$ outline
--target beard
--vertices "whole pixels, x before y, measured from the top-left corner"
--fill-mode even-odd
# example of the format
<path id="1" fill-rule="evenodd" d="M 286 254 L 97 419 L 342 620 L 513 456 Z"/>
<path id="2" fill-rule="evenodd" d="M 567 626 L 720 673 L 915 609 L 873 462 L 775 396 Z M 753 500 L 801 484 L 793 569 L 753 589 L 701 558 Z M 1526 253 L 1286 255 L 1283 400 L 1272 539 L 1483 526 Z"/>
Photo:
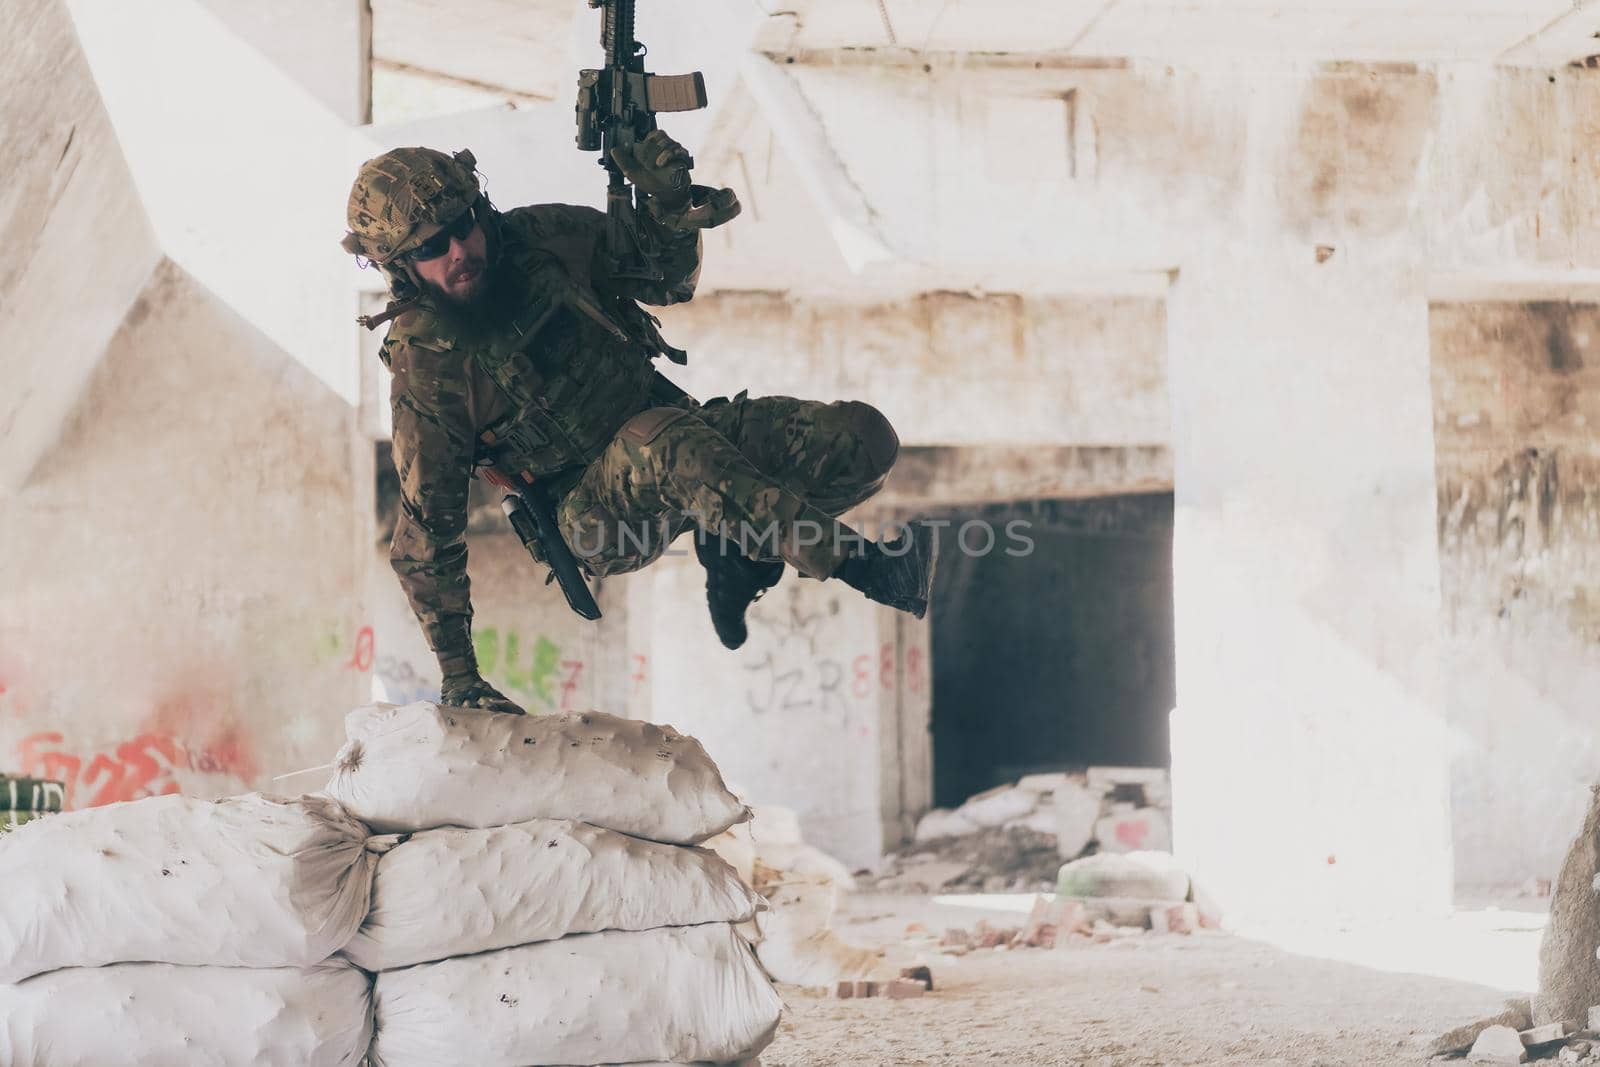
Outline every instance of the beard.
<path id="1" fill-rule="evenodd" d="M 464 262 L 446 279 L 453 284 L 459 277 L 477 271 L 478 275 L 472 288 L 466 293 L 453 292 L 427 279 L 418 279 L 423 290 L 435 299 L 436 305 L 443 309 L 466 315 L 473 315 L 483 312 L 488 306 L 495 276 L 486 259 L 476 258 Z"/>

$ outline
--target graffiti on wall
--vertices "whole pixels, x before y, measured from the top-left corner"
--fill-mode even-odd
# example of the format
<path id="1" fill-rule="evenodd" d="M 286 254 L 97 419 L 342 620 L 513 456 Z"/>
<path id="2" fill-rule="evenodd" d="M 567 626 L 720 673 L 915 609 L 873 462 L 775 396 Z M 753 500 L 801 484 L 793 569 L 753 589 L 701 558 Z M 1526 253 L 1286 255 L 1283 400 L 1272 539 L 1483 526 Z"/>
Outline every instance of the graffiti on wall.
<path id="1" fill-rule="evenodd" d="M 542 634 L 528 641 L 515 629 L 488 626 L 477 629 L 473 637 L 474 649 L 482 675 L 504 690 L 508 696 L 550 709 L 564 709 L 571 706 L 583 666 L 581 659 L 562 658 L 562 647 Z"/>
<path id="2" fill-rule="evenodd" d="M 397 704 L 408 704 L 420 701 L 438 701 L 440 697 L 439 684 L 424 677 L 411 663 L 394 656 L 382 656 L 377 659 L 375 667 L 376 676 L 381 681 L 386 701 Z"/>
<path id="3" fill-rule="evenodd" d="M 759 658 L 745 667 L 751 676 L 747 692 L 747 704 L 753 713 L 836 714 L 842 722 L 849 714 L 846 697 L 862 702 L 880 693 L 893 693 L 903 678 L 907 691 L 918 696 L 928 689 L 927 655 L 920 645 L 884 642 L 873 652 L 864 652 L 843 660 L 819 652 L 819 638 L 828 616 L 837 613 L 837 604 L 831 604 L 829 612 L 802 610 L 796 597 L 786 611 L 762 622 L 761 628 L 769 638 Z"/>
<path id="4" fill-rule="evenodd" d="M 61 732 L 47 731 L 27 735 L 16 749 L 22 775 L 64 782 L 66 808 L 88 807 L 181 792 L 180 773 L 185 772 L 227 777 L 248 785 L 256 776 L 254 761 L 233 733 L 218 743 L 191 750 L 169 734 L 147 732 L 104 749 L 84 752 L 72 749 Z"/>

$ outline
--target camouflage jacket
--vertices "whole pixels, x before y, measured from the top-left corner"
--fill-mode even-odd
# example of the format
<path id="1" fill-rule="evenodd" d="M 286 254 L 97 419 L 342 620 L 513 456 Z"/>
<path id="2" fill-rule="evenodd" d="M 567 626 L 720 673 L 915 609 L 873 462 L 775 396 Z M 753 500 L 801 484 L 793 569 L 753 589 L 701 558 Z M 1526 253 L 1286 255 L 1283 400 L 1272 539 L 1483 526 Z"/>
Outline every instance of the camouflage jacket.
<path id="1" fill-rule="evenodd" d="M 401 487 L 400 511 L 391 546 L 390 559 L 429 643 L 442 660 L 469 655 L 471 614 L 465 540 L 469 486 L 475 465 L 491 463 L 507 473 L 529 472 L 561 490 L 605 448 L 625 420 L 664 399 L 663 381 L 652 366 L 650 347 L 639 340 L 643 316 L 632 301 L 663 305 L 689 300 L 699 276 L 700 248 L 698 233 L 676 233 L 649 221 L 661 243 L 661 282 L 618 281 L 604 276 L 605 215 L 592 209 L 565 205 L 533 205 L 501 214 L 490 297 L 483 311 L 470 319 L 425 301 L 392 321 L 383 345 L 383 358 L 392 373 L 393 455 Z"/>

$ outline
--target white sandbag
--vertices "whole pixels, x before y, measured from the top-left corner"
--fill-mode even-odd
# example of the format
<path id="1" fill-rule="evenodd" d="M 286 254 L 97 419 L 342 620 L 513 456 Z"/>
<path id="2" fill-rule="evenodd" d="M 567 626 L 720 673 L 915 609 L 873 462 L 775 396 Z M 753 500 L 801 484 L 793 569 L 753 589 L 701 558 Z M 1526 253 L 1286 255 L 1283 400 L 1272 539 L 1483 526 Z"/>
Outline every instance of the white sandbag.
<path id="1" fill-rule="evenodd" d="M 746 921 L 755 914 L 759 899 L 724 860 L 708 849 L 660 844 L 567 820 L 534 820 L 509 826 L 486 829 L 442 829 L 417 833 L 390 848 L 378 860 L 371 911 L 344 953 L 365 970 L 376 971 L 563 937 L 569 934 Z M 370 847 L 384 848 L 393 838 L 376 838 Z"/>
<path id="2" fill-rule="evenodd" d="M 37 976 L 19 984 L 0 986 L 0 1063 L 29 1067 L 357 1067 L 368 1051 L 372 1030 L 370 979 L 341 960 L 306 969 L 257 969 L 179 966 L 157 963 L 127 963 L 98 968 L 71 968 Z"/>
<path id="3" fill-rule="evenodd" d="M 485 828 L 541 818 L 578 820 L 639 837 L 676 844 L 696 844 L 749 817 L 746 808 L 726 787 L 716 767 L 699 743 L 665 726 L 592 712 L 542 716 L 519 716 L 418 702 L 401 707 L 381 703 L 355 710 L 346 717 L 347 744 L 341 749 L 328 791 L 379 832 L 406 832 L 446 826 Z"/>
<path id="4" fill-rule="evenodd" d="M 728 924 L 707 925 L 645 931 L 587 934 L 382 973 L 375 979 L 376 1036 L 372 1050 L 374 1067 L 521 1067 L 532 1064 L 606 1064 L 662 1060 L 728 1062 L 754 1057 L 772 1040 L 782 1005 L 743 938 Z"/>
<path id="5" fill-rule="evenodd" d="M 307 967 L 321 962 L 343 947 L 359 927 L 368 905 L 374 857 L 365 850 L 366 829 L 327 797 L 311 796 L 290 800 L 254 794 L 211 802 L 171 795 L 53 815 L 0 837 L 0 871 L 6 872 L 4 902 L 0 906 L 0 982 L 13 982 L 56 968 L 139 961 L 242 967 Z"/>

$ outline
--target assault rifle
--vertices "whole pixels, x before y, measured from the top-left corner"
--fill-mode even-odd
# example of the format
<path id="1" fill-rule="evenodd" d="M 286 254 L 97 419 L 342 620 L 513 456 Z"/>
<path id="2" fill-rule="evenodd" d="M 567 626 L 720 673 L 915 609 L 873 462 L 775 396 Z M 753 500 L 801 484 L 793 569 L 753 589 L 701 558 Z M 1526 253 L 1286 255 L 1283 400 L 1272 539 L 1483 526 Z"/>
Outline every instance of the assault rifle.
<path id="1" fill-rule="evenodd" d="M 656 127 L 655 114 L 705 109 L 708 102 L 702 73 L 669 76 L 647 73 L 643 65 L 647 50 L 635 38 L 635 0 L 588 0 L 590 7 L 602 9 L 602 44 L 606 53 L 604 68 L 580 70 L 576 110 L 578 147 L 584 151 L 600 151 L 600 164 L 608 171 L 608 249 L 615 263 L 615 277 L 658 281 L 663 277 L 654 260 L 659 250 L 638 224 L 638 212 L 643 205 L 635 203 L 632 189 L 609 153 L 616 147 L 628 152 Z M 681 179 L 688 183 L 687 167 Z"/>

